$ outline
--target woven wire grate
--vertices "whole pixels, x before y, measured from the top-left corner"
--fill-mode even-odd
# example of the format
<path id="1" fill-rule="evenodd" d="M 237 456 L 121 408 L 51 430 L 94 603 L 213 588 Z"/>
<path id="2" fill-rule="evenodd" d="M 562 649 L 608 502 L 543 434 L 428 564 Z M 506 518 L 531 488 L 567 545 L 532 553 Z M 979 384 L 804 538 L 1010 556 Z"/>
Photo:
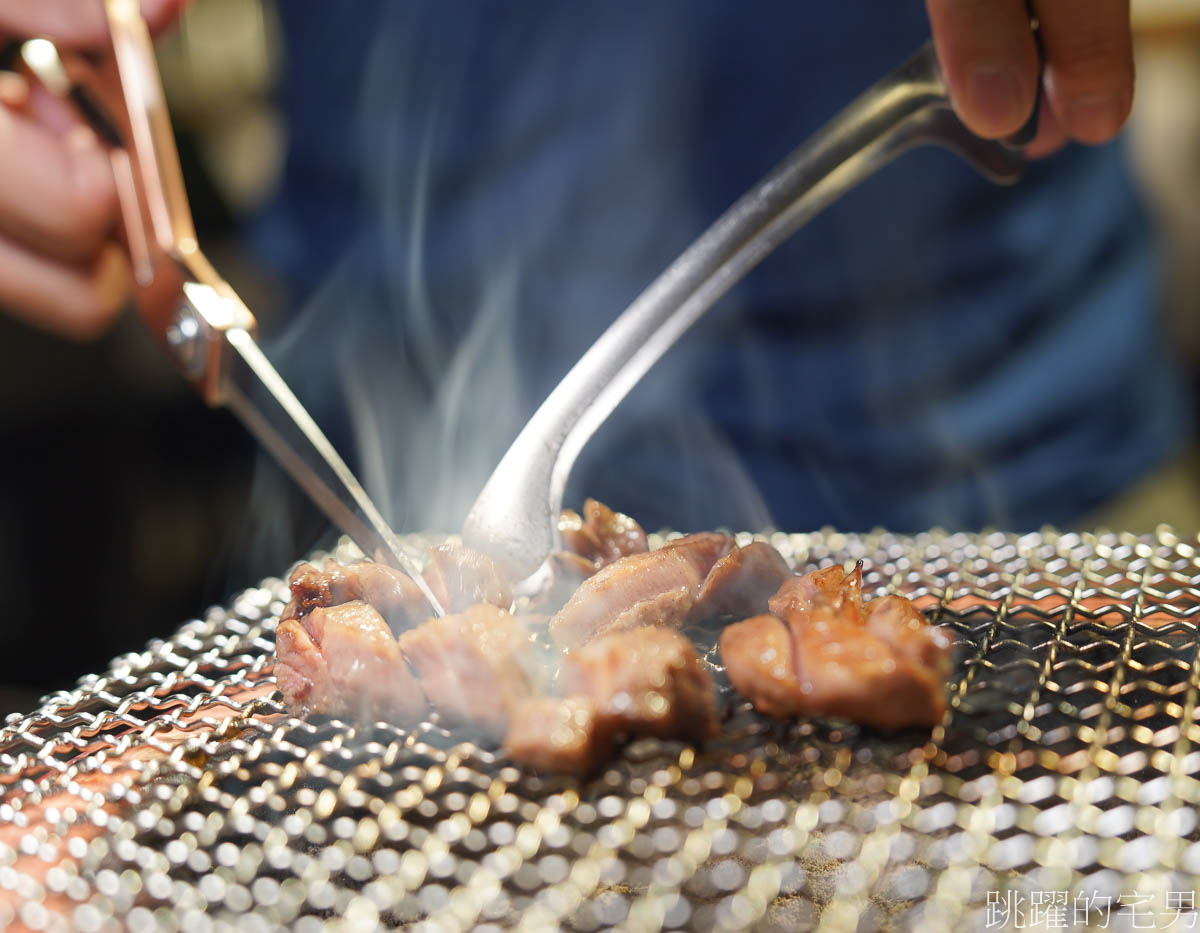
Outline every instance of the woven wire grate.
<path id="1" fill-rule="evenodd" d="M 1190 897 L 1200 873 L 1200 728 L 1194 720 L 1200 675 L 1195 617 L 1200 610 L 1198 545 L 1162 529 L 1155 536 L 1058 534 L 778 535 L 768 539 L 800 567 L 865 559 L 867 594 L 905 593 L 959 638 L 949 714 L 934 731 L 886 735 L 834 723 L 778 722 L 755 715 L 724 683 L 715 648 L 707 651 L 729 712 L 721 738 L 700 748 L 649 739 L 634 744 L 589 782 L 527 774 L 496 753 L 427 723 L 413 730 L 289 716 L 273 690 L 273 626 L 287 594 L 284 582 L 272 579 L 69 690 L 0 728 L 0 923 L 42 929 L 423 929 L 922 929 L 1049 928 L 1079 927 L 1136 928 L 1151 913 L 1159 926 L 1193 927 Z"/>

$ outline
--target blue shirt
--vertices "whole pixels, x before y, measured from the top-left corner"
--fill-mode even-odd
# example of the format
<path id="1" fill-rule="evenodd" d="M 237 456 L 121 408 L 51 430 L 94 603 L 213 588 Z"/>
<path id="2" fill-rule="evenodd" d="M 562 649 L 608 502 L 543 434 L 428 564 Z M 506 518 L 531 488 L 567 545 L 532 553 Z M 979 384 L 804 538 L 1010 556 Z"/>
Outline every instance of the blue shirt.
<path id="1" fill-rule="evenodd" d="M 281 192 L 256 229 L 257 242 L 303 298 L 303 313 L 274 349 L 287 373 L 402 527 L 454 527 L 504 449 L 542 398 L 610 321 L 728 205 L 863 89 L 910 54 L 929 34 L 920 4 L 733 4 L 712 0 L 664 0 L 594 4 L 290 0 L 281 6 L 290 68 L 282 91 L 292 144 Z M 1155 254 L 1118 145 L 1069 149 L 1034 165 L 1015 188 L 993 187 L 948 152 L 926 148 L 904 156 L 812 221 L 715 307 L 638 386 L 589 445 L 572 475 L 568 505 L 593 494 L 651 526 L 811 529 L 1030 527 L 1071 521 L 1159 464 L 1189 434 L 1189 412 L 1160 329 Z"/>

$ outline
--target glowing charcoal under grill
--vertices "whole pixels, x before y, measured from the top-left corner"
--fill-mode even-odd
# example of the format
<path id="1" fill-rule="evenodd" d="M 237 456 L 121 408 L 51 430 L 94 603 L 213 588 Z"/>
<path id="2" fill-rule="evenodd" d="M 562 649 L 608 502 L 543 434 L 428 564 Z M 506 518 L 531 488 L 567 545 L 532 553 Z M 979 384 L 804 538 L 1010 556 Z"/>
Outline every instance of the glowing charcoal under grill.
<path id="1" fill-rule="evenodd" d="M 1022 897 L 1027 920 L 1034 894 L 1065 891 L 1068 921 L 1087 896 L 1097 926 L 1136 902 L 1166 920 L 1200 881 L 1200 726 L 1196 722 L 1200 564 L 1196 545 L 1161 529 L 1155 536 L 1057 534 L 781 535 L 770 539 L 790 561 L 807 566 L 864 559 L 866 596 L 903 592 L 953 630 L 959 642 L 947 721 L 933 731 L 885 735 L 829 723 L 776 722 L 758 716 L 723 683 L 716 649 L 706 651 L 731 711 L 720 738 L 701 747 L 639 740 L 588 782 L 529 775 L 494 753 L 428 723 L 414 730 L 288 716 L 273 690 L 273 629 L 287 586 L 273 579 L 81 684 L 0 728 L 0 920 L 42 929 L 335 928 L 522 929 L 730 929 L 985 929 L 989 902 Z"/>

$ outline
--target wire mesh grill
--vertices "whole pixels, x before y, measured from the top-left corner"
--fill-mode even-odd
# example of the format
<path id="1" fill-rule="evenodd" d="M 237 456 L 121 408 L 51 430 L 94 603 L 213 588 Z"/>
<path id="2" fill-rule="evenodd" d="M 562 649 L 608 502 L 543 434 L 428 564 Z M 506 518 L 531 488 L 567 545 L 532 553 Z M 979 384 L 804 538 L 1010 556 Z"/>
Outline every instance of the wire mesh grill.
<path id="1" fill-rule="evenodd" d="M 287 587 L 274 578 L 68 691 L 49 696 L 31 716 L 12 716 L 0 732 L 0 922 L 35 929 L 473 929 L 805 929 L 1138 928 L 1148 916 L 1161 926 L 1193 927 L 1192 897 L 1200 870 L 1197 628 L 1200 582 L 1197 546 L 1164 528 L 1152 536 L 1059 534 L 777 535 L 768 539 L 799 567 L 864 559 L 866 593 L 903 592 L 958 636 L 948 717 L 933 731 L 881 734 L 838 723 L 777 722 L 757 716 L 725 684 L 711 633 L 700 633 L 729 712 L 720 738 L 699 748 L 655 740 L 638 741 L 589 781 L 529 775 L 495 752 L 425 722 L 413 730 L 288 715 L 273 688 L 273 630 Z"/>

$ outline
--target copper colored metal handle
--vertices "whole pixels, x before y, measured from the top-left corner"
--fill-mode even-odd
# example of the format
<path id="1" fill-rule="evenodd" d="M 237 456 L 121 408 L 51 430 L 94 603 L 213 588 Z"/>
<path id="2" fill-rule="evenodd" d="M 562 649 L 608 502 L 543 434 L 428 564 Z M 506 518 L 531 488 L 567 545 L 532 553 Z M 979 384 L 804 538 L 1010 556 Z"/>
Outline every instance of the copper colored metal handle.
<path id="1" fill-rule="evenodd" d="M 113 55 L 99 65 L 79 55 L 61 53 L 46 39 L 31 40 L 24 45 L 26 64 L 50 91 L 72 99 L 108 146 L 137 288 L 140 317 L 209 405 L 226 405 L 335 524 L 353 537 L 366 554 L 388 560 L 411 575 L 439 616 L 441 607 L 391 528 L 342 459 L 256 344 L 256 319 L 232 288 L 220 277 L 199 249 L 151 40 L 137 0 L 104 0 Z"/>

